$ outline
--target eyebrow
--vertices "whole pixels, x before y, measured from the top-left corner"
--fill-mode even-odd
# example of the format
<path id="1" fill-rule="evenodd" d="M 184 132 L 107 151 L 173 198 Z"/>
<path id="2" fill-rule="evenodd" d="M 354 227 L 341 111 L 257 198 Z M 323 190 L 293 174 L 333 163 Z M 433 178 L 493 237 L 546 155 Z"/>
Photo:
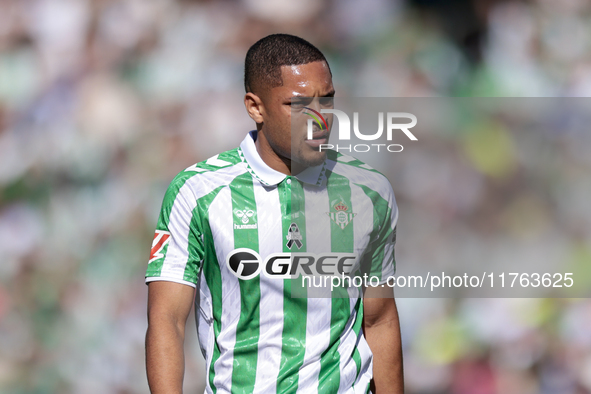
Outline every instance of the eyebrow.
<path id="1" fill-rule="evenodd" d="M 334 97 L 336 92 L 335 92 L 334 88 L 327 93 L 318 97 Z M 310 97 L 296 92 L 292 92 L 293 96 L 292 94 L 291 98 L 298 97 Z"/>

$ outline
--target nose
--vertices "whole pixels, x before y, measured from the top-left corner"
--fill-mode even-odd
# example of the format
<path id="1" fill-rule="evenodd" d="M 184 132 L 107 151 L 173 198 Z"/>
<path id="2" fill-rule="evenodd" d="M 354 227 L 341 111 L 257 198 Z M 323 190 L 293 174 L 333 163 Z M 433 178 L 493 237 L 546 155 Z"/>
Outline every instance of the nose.
<path id="1" fill-rule="evenodd" d="M 321 107 L 318 96 L 317 98 L 316 96 L 309 104 L 308 107 L 320 113 Z"/>

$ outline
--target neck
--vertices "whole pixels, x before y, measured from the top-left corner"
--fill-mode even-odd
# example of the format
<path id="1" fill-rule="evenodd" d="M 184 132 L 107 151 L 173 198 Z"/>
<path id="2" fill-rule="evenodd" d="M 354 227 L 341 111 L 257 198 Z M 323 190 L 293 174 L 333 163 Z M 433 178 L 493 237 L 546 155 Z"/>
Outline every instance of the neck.
<path id="1" fill-rule="evenodd" d="M 273 149 L 266 138 L 265 134 L 259 129 L 257 131 L 257 138 L 255 142 L 255 146 L 259 155 L 264 162 L 271 168 L 281 173 L 288 175 L 292 175 L 291 168 L 291 160 L 278 154 Z"/>

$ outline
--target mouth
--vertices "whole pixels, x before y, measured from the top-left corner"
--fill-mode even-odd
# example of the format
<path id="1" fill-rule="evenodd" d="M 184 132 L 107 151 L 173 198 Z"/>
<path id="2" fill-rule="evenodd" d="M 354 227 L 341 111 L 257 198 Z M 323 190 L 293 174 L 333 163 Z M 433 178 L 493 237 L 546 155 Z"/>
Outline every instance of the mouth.
<path id="1" fill-rule="evenodd" d="M 330 133 L 326 130 L 314 130 L 313 134 L 312 135 L 313 138 L 311 140 L 307 139 L 305 140 L 306 144 L 307 144 L 312 147 L 317 148 L 321 145 L 329 143 L 328 142 Z"/>

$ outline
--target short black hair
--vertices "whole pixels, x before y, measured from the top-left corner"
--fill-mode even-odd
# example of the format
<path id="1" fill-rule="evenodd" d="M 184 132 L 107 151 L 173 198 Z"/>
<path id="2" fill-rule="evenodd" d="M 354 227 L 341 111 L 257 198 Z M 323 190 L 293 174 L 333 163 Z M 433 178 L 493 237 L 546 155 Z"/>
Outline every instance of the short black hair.
<path id="1" fill-rule="evenodd" d="M 324 61 L 328 65 L 325 57 L 319 49 L 305 40 L 299 37 L 287 34 L 272 34 L 261 39 L 251 46 L 246 55 L 245 61 L 244 82 L 246 92 L 251 92 L 255 93 L 261 89 L 270 88 L 282 85 L 281 72 L 281 66 L 288 65 L 300 65 L 318 61 Z"/>

